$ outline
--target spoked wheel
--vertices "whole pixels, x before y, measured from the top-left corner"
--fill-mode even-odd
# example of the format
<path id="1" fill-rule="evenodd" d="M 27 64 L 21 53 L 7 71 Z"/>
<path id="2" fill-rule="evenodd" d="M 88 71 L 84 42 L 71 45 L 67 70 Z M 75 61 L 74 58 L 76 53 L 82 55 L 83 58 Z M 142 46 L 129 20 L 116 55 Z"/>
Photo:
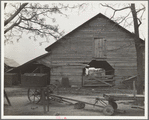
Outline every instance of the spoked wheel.
<path id="1" fill-rule="evenodd" d="M 35 103 L 36 103 L 36 104 L 40 102 L 41 98 L 41 93 L 40 89 L 28 89 L 28 98 L 30 102 Z"/>
<path id="2" fill-rule="evenodd" d="M 81 102 L 77 102 L 79 103 L 75 103 L 74 106 L 75 109 L 83 109 L 85 107 L 85 103 Z"/>
<path id="3" fill-rule="evenodd" d="M 117 103 L 113 101 L 109 101 L 109 103 L 114 109 L 115 110 L 118 108 Z"/>
<path id="4" fill-rule="evenodd" d="M 110 105 L 106 106 L 103 110 L 103 114 L 107 116 L 110 116 L 114 114 L 114 108 Z"/>

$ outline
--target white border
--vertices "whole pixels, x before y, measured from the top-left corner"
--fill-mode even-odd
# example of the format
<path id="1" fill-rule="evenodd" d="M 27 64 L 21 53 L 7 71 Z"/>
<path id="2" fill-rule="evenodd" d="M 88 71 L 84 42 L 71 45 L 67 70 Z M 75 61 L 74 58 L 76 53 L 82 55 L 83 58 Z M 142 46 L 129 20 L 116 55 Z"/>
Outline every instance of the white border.
<path id="1" fill-rule="evenodd" d="M 143 116 L 112 116 L 88 116 L 59 116 L 59 119 L 65 119 L 65 117 L 68 119 L 125 119 L 148 119 L 148 36 L 146 35 L 147 40 L 144 42 L 146 42 L 145 45 L 145 116 L 141 117 Z M 56 116 L 4 116 L 4 103 L 3 98 L 4 94 L 3 90 L 4 92 L 4 50 L 3 52 L 4 48 L 3 42 L 4 36 L 4 19 L 5 18 L 1 17 L 1 49 L 1 118 L 4 119 L 56 119 Z M 145 2 L 147 6 L 147 12 L 148 10 L 148 1 L 115 1 L 113 2 L 122 3 L 130 2 L 134 3 Z M 11 1 L 1 1 L 1 15 L 4 16 L 3 7 L 4 9 L 4 2 L 13 2 Z M 72 2 L 79 2 L 77 1 L 54 1 L 55 3 L 58 2 L 65 2 L 63 3 Z M 114 1 L 100 1 L 101 2 L 105 2 L 111 3 Z M 147 13 L 147 18 L 146 23 L 148 27 L 148 16 L 148 14 Z M 22 1 L 25 2 L 38 2 L 36 1 Z M 81 2 L 92 2 L 90 1 L 78 1 Z M 23 2 L 21 1 L 12 1 L 15 2 Z M 98 2 L 99 4 L 99 1 L 94 1 L 94 2 Z M 147 35 L 148 33 L 148 28 L 147 29 Z M 41 1 L 44 2 L 48 2 L 46 1 Z M 50 2 L 54 2 L 52 1 L 47 1 Z"/>

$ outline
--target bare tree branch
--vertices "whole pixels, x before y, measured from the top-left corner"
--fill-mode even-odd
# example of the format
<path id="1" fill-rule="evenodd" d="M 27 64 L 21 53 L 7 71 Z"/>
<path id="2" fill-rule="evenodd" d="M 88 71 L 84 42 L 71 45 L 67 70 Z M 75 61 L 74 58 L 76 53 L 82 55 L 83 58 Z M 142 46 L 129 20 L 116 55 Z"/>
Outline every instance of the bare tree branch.
<path id="1" fill-rule="evenodd" d="M 54 37 L 56 39 L 62 36 L 63 35 L 62 33 L 64 32 L 59 32 L 59 30 L 58 26 L 54 25 L 53 25 L 49 22 L 55 22 L 55 18 L 51 18 L 54 17 L 51 15 L 55 14 L 59 14 L 67 16 L 64 12 L 65 11 L 68 9 L 79 8 L 79 9 L 83 7 L 84 3 L 82 4 L 76 4 L 72 5 L 60 3 L 58 4 L 50 4 L 50 7 L 48 4 L 32 3 L 22 3 L 24 4 L 19 3 L 15 4 L 11 3 L 10 4 L 16 12 L 15 13 L 11 15 L 9 11 L 6 11 L 5 15 L 6 21 L 4 22 L 5 26 L 5 28 L 4 33 L 8 35 L 9 36 L 14 37 L 18 37 L 13 34 L 13 33 L 17 33 L 19 37 L 21 31 L 26 32 L 27 30 L 27 34 L 32 33 L 35 35 L 33 36 L 38 36 L 38 35 L 43 38 L 43 36 L 48 40 L 50 36 Z M 48 21 L 50 20 L 47 18 L 49 18 L 53 21 Z M 36 37 L 33 38 L 36 39 Z M 18 19 L 17 21 L 15 20 Z M 8 39 L 11 37 L 7 38 Z M 11 31 L 12 29 L 12 32 Z"/>
<path id="2" fill-rule="evenodd" d="M 23 3 L 20 7 L 11 17 L 6 20 L 5 19 L 4 26 L 5 26 L 18 15 L 20 12 L 28 3 Z"/>
<path id="3" fill-rule="evenodd" d="M 120 9 L 116 9 L 106 4 L 105 5 L 101 4 L 102 6 L 111 8 L 112 9 L 115 11 L 119 11 L 124 10 L 130 8 L 129 6 L 127 7 L 125 7 Z"/>
<path id="4" fill-rule="evenodd" d="M 137 12 L 138 13 L 143 10 L 144 11 L 145 11 L 145 7 L 142 3 L 143 8 L 142 8 L 135 12 Z"/>
<path id="5" fill-rule="evenodd" d="M 119 22 L 118 23 L 118 24 L 122 23 L 125 19 L 126 21 L 126 19 L 130 14 L 132 12 L 130 12 Z"/>
<path id="6" fill-rule="evenodd" d="M 8 3 L 4 3 L 4 10 L 6 8 L 7 4 Z"/>
<path id="7" fill-rule="evenodd" d="M 141 20 L 138 18 L 137 18 L 139 22 L 138 27 L 142 24 Z"/>
<path id="8" fill-rule="evenodd" d="M 20 24 L 22 20 L 20 17 L 19 22 L 17 22 L 18 20 L 14 23 L 8 28 L 5 30 L 4 29 L 4 34 L 6 34 L 9 30 L 14 29 L 12 28 Z"/>
<path id="9" fill-rule="evenodd" d="M 32 31 L 38 31 L 39 33 L 48 34 L 52 36 L 56 39 L 58 39 L 56 38 L 58 37 L 53 34 L 49 32 L 44 32 L 46 31 L 43 32 L 38 29 L 31 28 L 27 28 L 19 25 L 17 26 L 20 27 L 20 28 Z"/>
<path id="10" fill-rule="evenodd" d="M 130 6 L 121 8 L 122 9 L 116 9 L 106 4 L 105 5 L 101 3 L 102 6 L 105 7 L 112 8 L 110 9 L 114 10 L 114 12 L 111 18 L 109 19 L 111 19 L 116 15 L 114 14 L 118 11 L 120 11 L 130 8 Z"/>
<path id="11" fill-rule="evenodd" d="M 111 20 L 114 16 L 116 12 L 115 10 L 111 18 L 110 18 Z"/>
<path id="12" fill-rule="evenodd" d="M 140 18 L 141 21 L 143 16 L 143 15 L 145 11 L 146 10 L 144 10 L 141 15 Z"/>

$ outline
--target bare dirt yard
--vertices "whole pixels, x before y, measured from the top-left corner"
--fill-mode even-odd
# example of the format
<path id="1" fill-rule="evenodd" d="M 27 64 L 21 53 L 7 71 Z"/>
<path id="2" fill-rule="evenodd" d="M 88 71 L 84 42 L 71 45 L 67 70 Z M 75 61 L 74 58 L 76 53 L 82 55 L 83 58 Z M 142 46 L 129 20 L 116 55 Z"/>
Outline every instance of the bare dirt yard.
<path id="1" fill-rule="evenodd" d="M 53 101 L 50 101 L 50 104 L 49 111 L 45 113 L 44 112 L 42 103 L 34 104 L 29 102 L 27 95 L 27 89 L 23 88 L 15 87 L 8 87 L 10 88 L 5 88 L 5 90 L 7 94 L 12 105 L 10 107 L 8 104 L 5 98 L 4 99 L 4 116 L 105 116 L 102 111 L 103 111 L 103 108 L 98 107 L 86 104 L 84 109 L 76 109 L 75 110 L 74 105 L 67 103 L 61 103 Z M 74 99 L 91 103 L 95 104 L 95 98 L 100 97 L 102 98 L 102 95 L 105 93 L 124 94 L 132 94 L 132 90 L 119 89 L 115 88 L 68 88 L 62 88 L 60 89 L 53 94 L 59 95 L 70 98 Z M 113 116 L 144 116 L 144 110 L 136 108 L 131 108 L 133 104 L 133 101 L 128 100 L 130 101 L 119 100 L 121 101 L 117 101 L 118 107 L 118 111 L 115 112 Z M 99 102 L 98 105 L 101 105 Z"/>

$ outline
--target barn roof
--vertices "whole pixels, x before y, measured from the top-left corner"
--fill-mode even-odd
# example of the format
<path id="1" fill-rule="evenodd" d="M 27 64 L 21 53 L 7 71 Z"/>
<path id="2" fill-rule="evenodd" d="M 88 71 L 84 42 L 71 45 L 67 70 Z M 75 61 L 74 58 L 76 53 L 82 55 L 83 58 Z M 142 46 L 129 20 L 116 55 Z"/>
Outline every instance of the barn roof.
<path id="1" fill-rule="evenodd" d="M 127 33 L 133 36 L 135 34 L 133 33 L 132 33 L 123 27 L 121 26 L 117 23 L 113 21 L 104 15 L 100 13 L 98 14 L 84 23 L 73 30 L 58 40 L 46 48 L 45 49 L 46 51 L 50 51 L 50 49 L 54 46 L 60 42 L 58 41 L 60 41 L 65 37 L 69 35 L 71 33 L 75 31 L 85 24 L 91 21 L 92 20 L 97 18 L 98 17 L 102 17 L 108 20 L 123 30 Z M 144 45 L 144 40 L 141 39 L 143 43 Z"/>
<path id="2" fill-rule="evenodd" d="M 8 72 L 14 72 L 12 71 L 16 70 L 26 67 L 36 61 L 48 55 L 49 54 L 51 53 L 48 53 L 50 52 L 46 53 L 35 58 L 17 67 L 9 70 Z"/>
<path id="3" fill-rule="evenodd" d="M 132 33 L 126 29 L 121 26 L 117 23 L 113 21 L 104 15 L 100 13 L 98 14 L 92 18 L 81 25 L 70 32 L 55 42 L 46 48 L 45 49 L 46 51 L 50 51 L 51 47 L 53 47 L 57 44 L 60 42 L 58 41 L 60 41 L 65 37 L 71 33 L 75 31 L 85 24 L 91 21 L 92 20 L 97 18 L 98 17 L 102 17 L 108 20 L 122 29 L 126 32 L 131 35 L 134 35 L 134 33 Z M 37 60 L 38 60 L 50 54 L 50 52 L 49 52 L 47 53 L 46 53 L 42 55 L 41 54 L 38 58 L 37 56 L 36 58 L 31 60 L 16 68 L 10 70 L 9 72 L 12 72 L 17 69 L 23 68 L 31 64 Z M 143 46 L 145 42 L 144 41 L 144 40 L 141 39 L 142 41 Z"/>

